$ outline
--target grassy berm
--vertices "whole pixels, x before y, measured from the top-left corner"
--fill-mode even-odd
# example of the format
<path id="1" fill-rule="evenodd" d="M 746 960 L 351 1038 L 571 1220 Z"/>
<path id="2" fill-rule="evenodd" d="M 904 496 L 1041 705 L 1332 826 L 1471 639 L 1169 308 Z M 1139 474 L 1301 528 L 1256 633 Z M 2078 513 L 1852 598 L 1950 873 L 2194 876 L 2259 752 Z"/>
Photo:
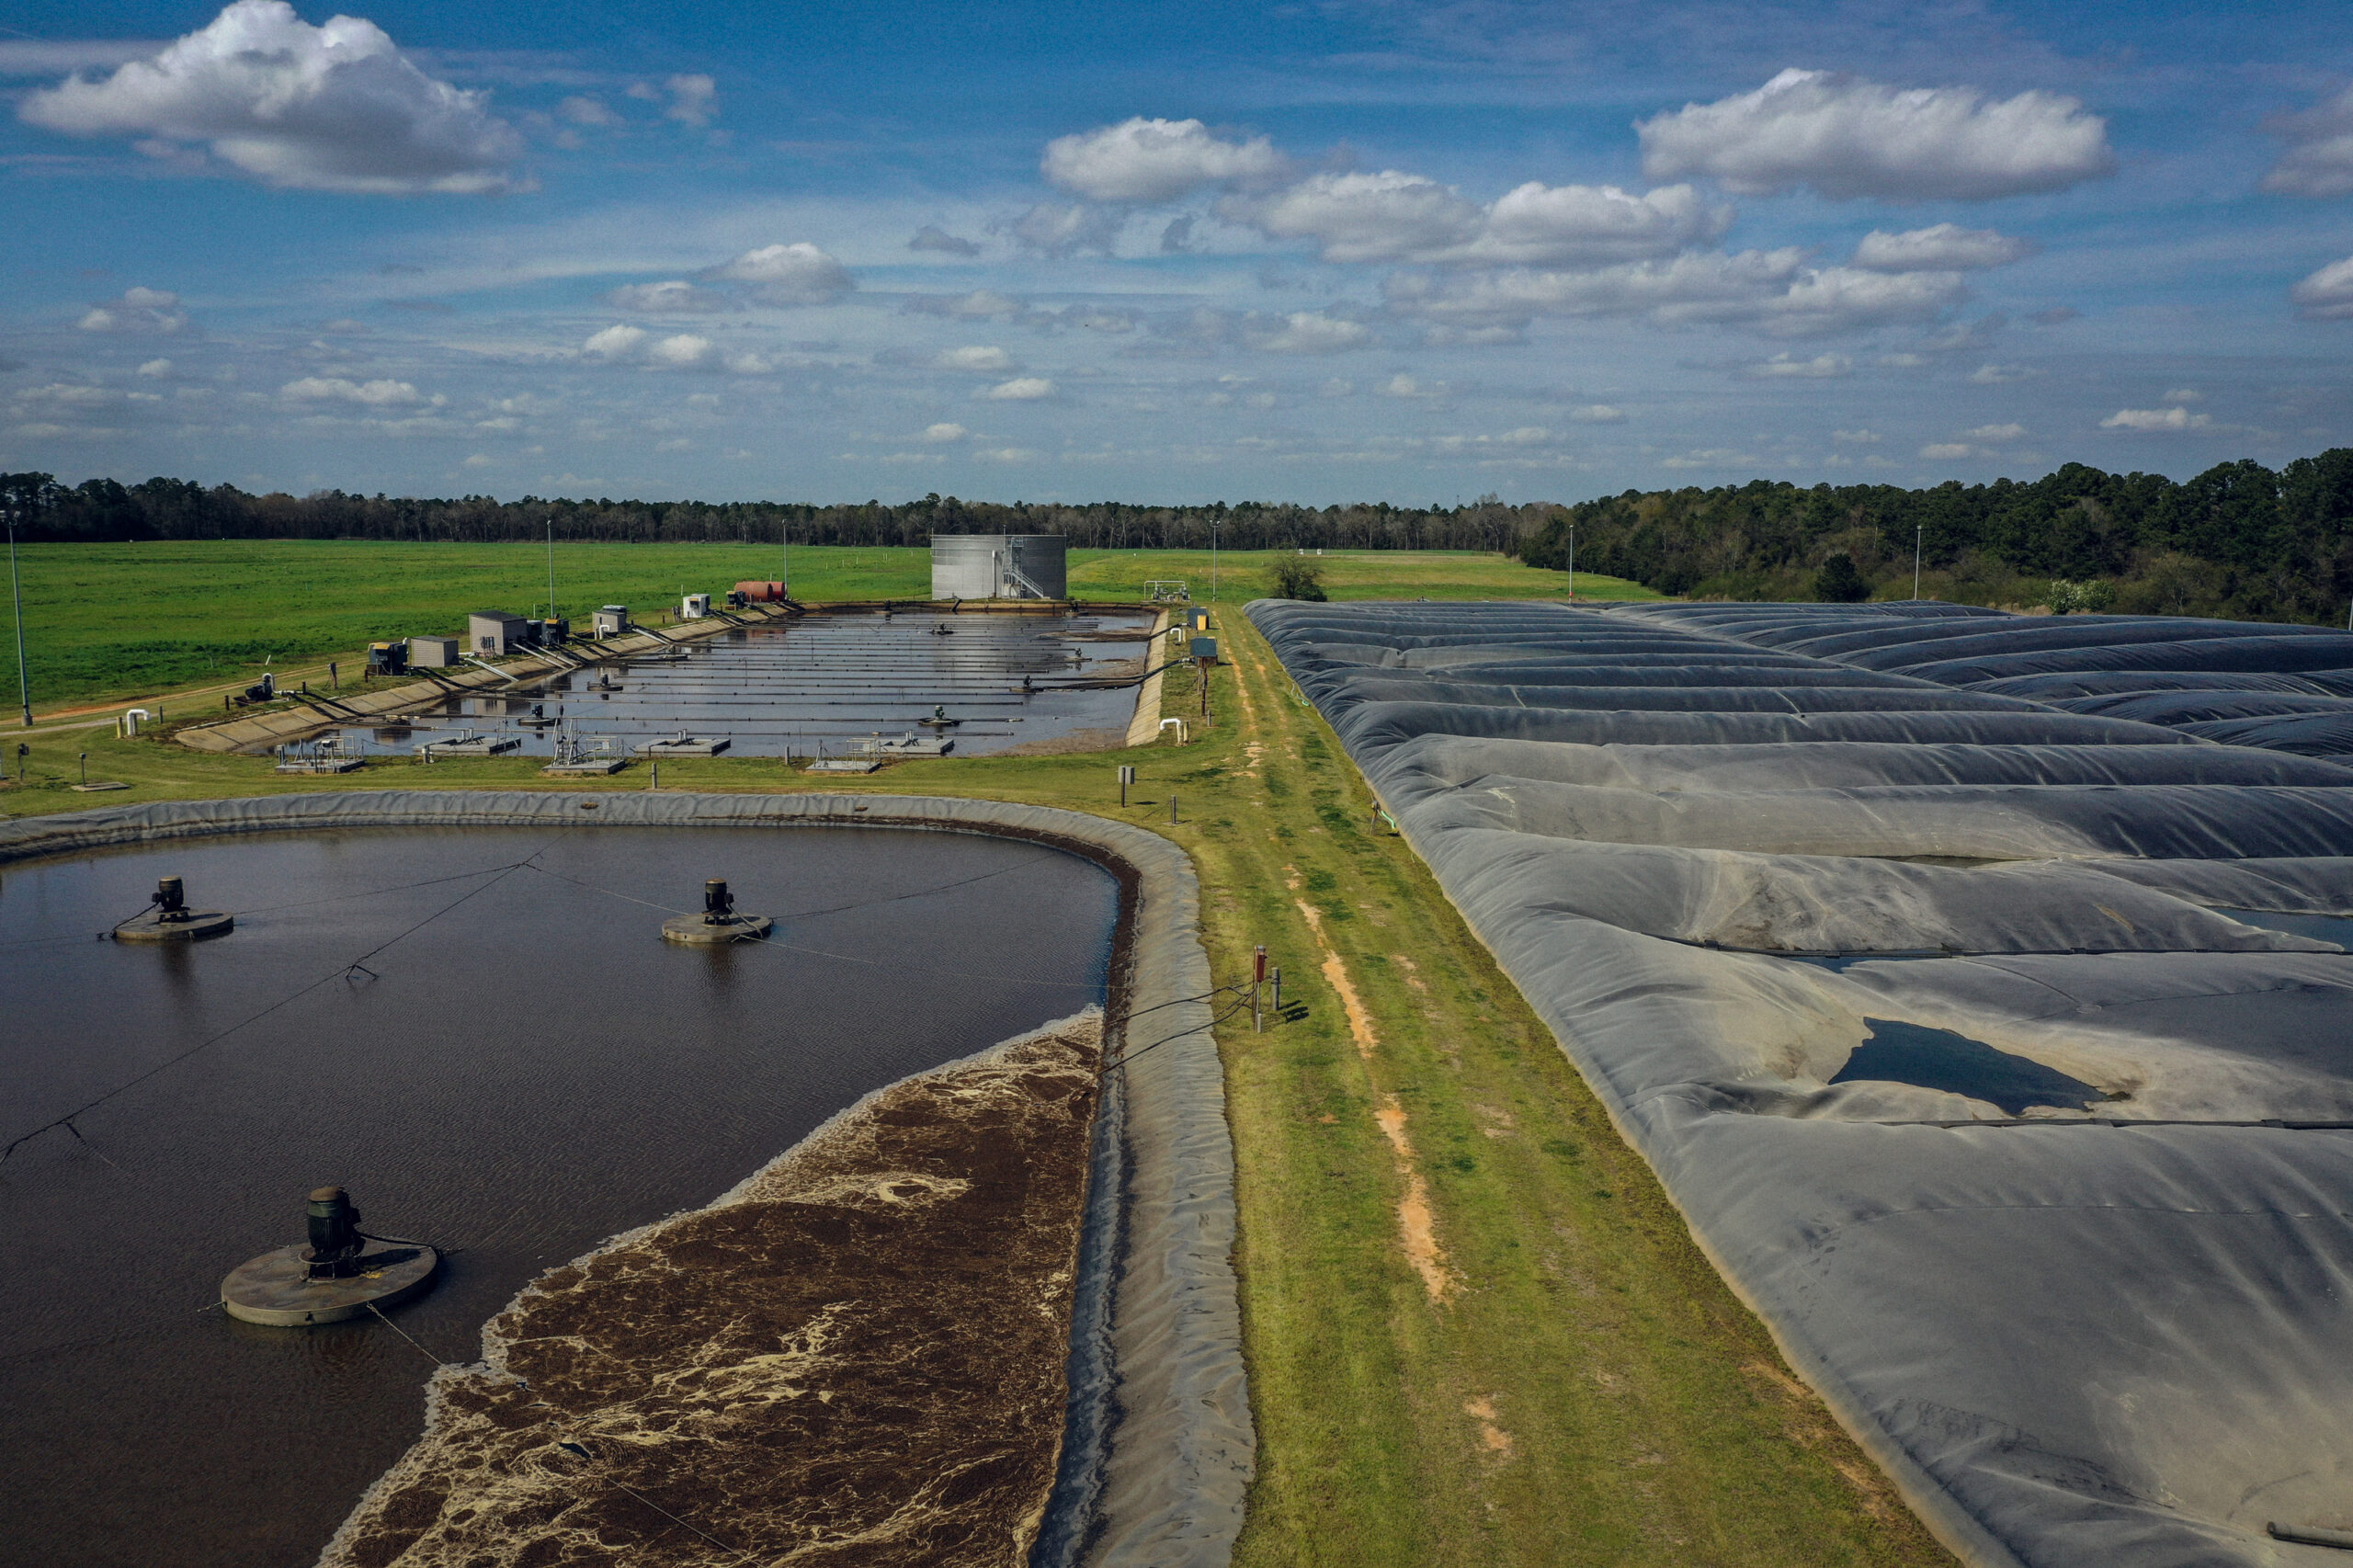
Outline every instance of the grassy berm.
<path id="1" fill-rule="evenodd" d="M 1768 1335 L 1704 1260 L 1660 1187 L 1404 843 L 1371 820 L 1370 795 L 1330 730 L 1299 699 L 1263 641 L 1229 608 L 1217 626 L 1228 661 L 1211 675 L 1212 723 L 1191 743 L 1107 755 L 910 763 L 827 790 L 988 796 L 1124 817 L 1171 837 L 1191 855 L 1203 881 L 1205 936 L 1221 979 L 1244 978 L 1256 943 L 1283 970 L 1288 1015 L 1255 1033 L 1245 1014 L 1220 1030 L 1238 1163 L 1241 1278 L 1260 1467 L 1238 1562 L 1270 1565 L 1719 1565 L 1927 1564 L 1951 1562 L 1779 1356 Z M 382 765 L 340 779 L 278 779 L 263 759 L 193 755 L 169 744 L 91 740 L 91 776 L 138 780 L 136 791 L 92 798 L 41 785 L 0 792 L 0 812 L 52 812 L 129 799 L 247 794 L 290 788 L 548 788 L 521 759 Z M 780 792 L 812 786 L 774 761 L 722 758 L 665 765 L 665 788 Z M 1165 712 L 1199 713 L 1188 675 L 1166 690 Z M 1113 768 L 1133 762 L 1142 779 L 1122 813 Z M 644 788 L 636 767 L 583 790 Z"/>

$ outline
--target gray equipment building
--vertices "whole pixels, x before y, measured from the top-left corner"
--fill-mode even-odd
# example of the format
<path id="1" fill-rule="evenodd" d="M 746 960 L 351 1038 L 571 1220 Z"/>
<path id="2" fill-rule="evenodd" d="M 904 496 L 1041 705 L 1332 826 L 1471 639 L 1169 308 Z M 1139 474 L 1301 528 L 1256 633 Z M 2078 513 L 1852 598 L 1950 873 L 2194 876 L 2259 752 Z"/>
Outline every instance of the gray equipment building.
<path id="1" fill-rule="evenodd" d="M 1066 540 L 1062 535 L 934 535 L 931 543 L 932 598 L 1062 600 L 1068 597 L 1065 557 Z"/>
<path id="2" fill-rule="evenodd" d="M 408 641 L 407 664 L 414 668 L 442 668 L 459 665 L 460 641 L 455 638 L 440 637 L 411 637 Z"/>
<path id="3" fill-rule="evenodd" d="M 472 612 L 469 617 L 468 643 L 471 652 L 479 656 L 501 656 L 523 650 L 528 642 L 526 618 L 500 612 Z"/>

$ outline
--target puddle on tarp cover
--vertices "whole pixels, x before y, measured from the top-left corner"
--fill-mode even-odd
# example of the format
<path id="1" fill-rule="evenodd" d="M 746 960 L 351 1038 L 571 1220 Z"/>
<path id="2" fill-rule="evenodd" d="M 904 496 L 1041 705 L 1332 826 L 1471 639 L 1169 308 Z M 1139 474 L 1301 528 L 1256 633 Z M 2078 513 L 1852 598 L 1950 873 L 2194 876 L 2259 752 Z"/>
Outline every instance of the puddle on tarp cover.
<path id="1" fill-rule="evenodd" d="M 2007 1115 L 2016 1118 L 2033 1106 L 2081 1110 L 2106 1097 L 2097 1088 L 2044 1065 L 1951 1031 L 1891 1019 L 1865 1018 L 1870 1033 L 1829 1082 L 1836 1084 L 1861 1080 L 1899 1083 L 1927 1089 L 1954 1093 L 1995 1105 Z"/>
<path id="2" fill-rule="evenodd" d="M 2219 907 L 2214 912 L 2245 925 L 2336 944 L 2353 952 L 2353 917 L 2325 915 L 2260 911 Z"/>
<path id="3" fill-rule="evenodd" d="M 392 1318 L 438 1359 L 473 1360 L 482 1325 L 529 1279 L 621 1231 L 710 1200 L 868 1091 L 1102 1000 L 1118 889 L 1098 867 L 1042 846 L 971 835 L 854 829 L 373 829 L 192 841 L 7 868 L 0 897 L 0 1125 L 10 1139 L 241 1023 L 232 1034 L 78 1119 L 80 1134 L 45 1133 L 0 1167 L 0 1564 L 307 1564 L 361 1494 L 420 1432 L 428 1356 L 371 1320 L 295 1333 L 232 1324 L 213 1305 L 222 1274 L 248 1256 L 301 1240 L 302 1195 L 331 1180 L 351 1187 L 370 1229 L 455 1248 L 434 1291 Z M 704 877 L 726 875 L 745 909 L 782 917 L 776 941 L 709 949 L 670 948 L 654 935 L 665 912 L 534 871 L 491 871 L 536 853 L 548 870 L 677 910 L 699 904 Z M 197 906 L 244 911 L 234 934 L 189 950 L 95 941 L 169 873 L 183 875 Z M 441 912 L 353 973 L 343 966 Z"/>

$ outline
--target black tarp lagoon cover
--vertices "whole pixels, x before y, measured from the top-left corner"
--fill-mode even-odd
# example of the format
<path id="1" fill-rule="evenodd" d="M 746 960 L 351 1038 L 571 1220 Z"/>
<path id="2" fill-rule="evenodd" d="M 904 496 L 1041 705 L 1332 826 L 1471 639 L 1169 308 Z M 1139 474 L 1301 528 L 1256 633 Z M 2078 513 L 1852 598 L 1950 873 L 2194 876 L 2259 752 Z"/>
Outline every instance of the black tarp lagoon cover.
<path id="1" fill-rule="evenodd" d="M 2353 1529 L 2353 965 L 2342 946 L 2353 888 L 2353 634 L 2305 628 L 2132 617 L 2026 617 L 1947 605 L 1258 604 L 1247 612 L 1343 740 L 1402 830 L 1664 1180 L 1702 1244 L 1946 1541 L 1977 1564 L 2248 1565 L 2347 1561 L 2328 1549 L 2273 1540 L 2269 1526 Z"/>

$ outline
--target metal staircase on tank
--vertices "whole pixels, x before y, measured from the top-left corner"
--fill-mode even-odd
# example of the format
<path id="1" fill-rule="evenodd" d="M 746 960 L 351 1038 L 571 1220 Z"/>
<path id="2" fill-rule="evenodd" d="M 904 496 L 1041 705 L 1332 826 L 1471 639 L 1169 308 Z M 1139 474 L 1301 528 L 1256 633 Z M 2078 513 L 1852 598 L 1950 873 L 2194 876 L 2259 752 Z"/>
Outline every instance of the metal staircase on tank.
<path id="1" fill-rule="evenodd" d="M 1009 597 L 1027 597 L 1051 602 L 1053 597 L 1045 592 L 1009 560 L 1003 562 L 1003 577 L 1006 584 L 1022 591 Z"/>

